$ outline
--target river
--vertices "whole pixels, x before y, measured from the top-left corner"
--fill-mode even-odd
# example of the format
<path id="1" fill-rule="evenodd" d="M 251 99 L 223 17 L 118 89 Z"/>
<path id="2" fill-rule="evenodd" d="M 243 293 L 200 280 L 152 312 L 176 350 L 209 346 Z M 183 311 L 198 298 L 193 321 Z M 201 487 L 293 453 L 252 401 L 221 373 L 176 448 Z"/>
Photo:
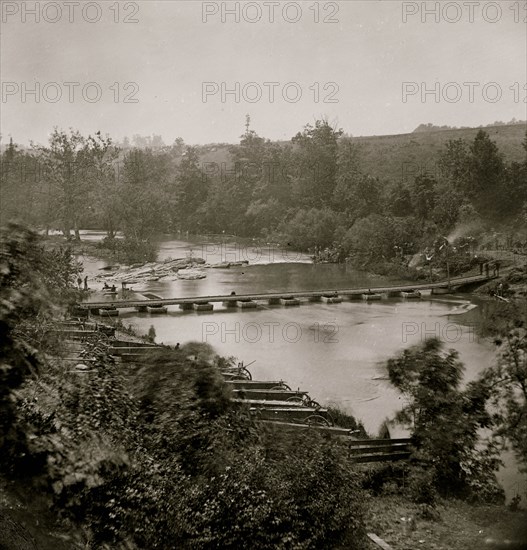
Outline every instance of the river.
<path id="1" fill-rule="evenodd" d="M 401 397 L 387 380 L 386 361 L 407 347 L 436 335 L 443 341 L 446 349 L 456 349 L 465 367 L 465 381 L 476 378 L 479 372 L 494 363 L 495 353 L 492 343 L 478 338 L 472 326 L 457 322 L 458 316 L 476 306 L 466 295 L 426 296 L 417 301 L 389 299 L 378 302 L 348 301 L 339 304 L 305 303 L 295 307 L 261 305 L 258 309 L 228 309 L 216 304 L 213 312 L 182 311 L 172 305 L 166 315 L 154 315 L 128 310 L 121 310 L 120 319 L 144 334 L 153 325 L 158 343 L 172 344 L 196 341 L 209 343 L 221 355 L 234 356 L 248 365 L 254 379 L 283 380 L 293 388 L 308 391 L 311 397 L 323 405 L 336 405 L 363 421 L 368 432 L 376 434 L 384 420 L 391 418 L 401 406 Z M 159 259 L 184 257 L 190 253 L 211 263 L 248 260 L 251 264 L 223 269 L 206 269 L 206 279 L 150 282 L 134 286 L 134 290 L 152 292 L 163 297 L 256 293 L 336 288 L 373 287 L 402 281 L 365 273 L 348 265 L 312 264 L 308 256 L 268 245 L 259 247 L 251 243 L 242 245 L 227 239 L 196 238 L 185 240 L 166 238 L 160 242 Z M 509 495 L 516 492 L 517 476 L 500 475 Z M 94 273 L 105 263 L 84 258 L 87 273 Z"/>

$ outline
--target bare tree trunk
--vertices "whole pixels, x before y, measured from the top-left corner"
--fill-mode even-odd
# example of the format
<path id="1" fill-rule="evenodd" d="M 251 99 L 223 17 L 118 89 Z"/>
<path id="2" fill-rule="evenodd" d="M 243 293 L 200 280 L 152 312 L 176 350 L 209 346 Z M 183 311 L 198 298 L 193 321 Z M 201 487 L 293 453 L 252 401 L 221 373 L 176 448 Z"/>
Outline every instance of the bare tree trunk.
<path id="1" fill-rule="evenodd" d="M 65 237 L 68 241 L 71 240 L 71 229 L 69 223 L 70 222 L 65 222 L 64 225 L 63 229 L 63 233 Z"/>
<path id="2" fill-rule="evenodd" d="M 107 219 L 107 235 L 109 239 L 114 239 L 115 235 L 115 231 L 114 229 L 112 220 L 110 214 Z"/>
<path id="3" fill-rule="evenodd" d="M 80 234 L 78 226 L 78 223 L 76 219 L 75 218 L 74 227 L 75 240 L 80 242 L 81 238 L 80 239 Z"/>

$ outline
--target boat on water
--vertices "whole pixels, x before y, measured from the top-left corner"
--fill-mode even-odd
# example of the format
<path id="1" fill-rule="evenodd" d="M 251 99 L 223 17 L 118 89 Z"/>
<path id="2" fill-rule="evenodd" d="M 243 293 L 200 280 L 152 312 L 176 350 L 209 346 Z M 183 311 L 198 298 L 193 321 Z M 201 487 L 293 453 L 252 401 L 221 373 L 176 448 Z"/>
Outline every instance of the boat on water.
<path id="1" fill-rule="evenodd" d="M 162 314 L 167 313 L 168 309 L 166 306 L 160 305 L 155 305 L 151 306 L 146 306 L 146 310 L 148 313 L 155 314 Z"/>
<path id="2" fill-rule="evenodd" d="M 118 309 L 114 308 L 108 308 L 102 309 L 104 308 L 99 308 L 96 314 L 102 317 L 112 317 L 120 315 Z"/>
<path id="3" fill-rule="evenodd" d="M 421 292 L 420 292 L 416 290 L 412 290 L 408 291 L 402 291 L 400 296 L 406 299 L 421 299 Z"/>

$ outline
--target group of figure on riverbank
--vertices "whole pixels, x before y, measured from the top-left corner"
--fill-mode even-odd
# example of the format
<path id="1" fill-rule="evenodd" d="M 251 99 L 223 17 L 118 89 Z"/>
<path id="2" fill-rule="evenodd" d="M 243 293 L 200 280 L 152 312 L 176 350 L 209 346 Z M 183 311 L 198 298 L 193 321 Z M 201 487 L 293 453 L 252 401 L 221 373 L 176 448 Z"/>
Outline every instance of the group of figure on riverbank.
<path id="1" fill-rule="evenodd" d="M 84 280 L 79 276 L 77 279 L 77 283 L 78 287 L 79 290 L 84 289 L 82 290 L 87 291 L 89 290 L 88 283 L 88 276 L 86 276 L 85 275 Z M 84 284 L 83 288 L 82 289 L 83 282 Z"/>
<path id="2" fill-rule="evenodd" d="M 494 260 L 496 261 L 488 262 L 480 262 L 479 265 L 480 271 L 480 275 L 483 275 L 483 271 L 485 271 L 486 278 L 490 276 L 490 268 L 494 269 L 493 270 L 493 276 L 495 277 L 499 277 L 500 263 L 498 260 Z"/>

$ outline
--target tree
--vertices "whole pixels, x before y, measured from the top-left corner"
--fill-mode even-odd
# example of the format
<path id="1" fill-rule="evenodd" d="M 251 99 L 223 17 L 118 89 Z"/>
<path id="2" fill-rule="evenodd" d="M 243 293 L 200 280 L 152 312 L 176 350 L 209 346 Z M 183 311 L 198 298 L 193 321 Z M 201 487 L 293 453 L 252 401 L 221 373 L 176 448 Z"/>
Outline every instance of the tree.
<path id="1" fill-rule="evenodd" d="M 38 146 L 36 150 L 44 171 L 43 179 L 49 190 L 49 199 L 51 208 L 58 216 L 64 235 L 67 239 L 71 239 L 71 229 L 75 230 L 75 239 L 80 240 L 79 227 L 79 220 L 87 209 L 90 190 L 83 180 L 82 176 L 86 167 L 86 140 L 78 131 L 71 129 L 68 133 L 55 127 L 49 139 L 49 147 Z"/>
<path id="2" fill-rule="evenodd" d="M 68 132 L 55 128 L 49 139 L 49 146 L 34 146 L 35 155 L 39 165 L 39 184 L 45 191 L 42 202 L 46 205 L 43 210 L 45 224 L 47 229 L 51 224 L 58 223 L 67 239 L 71 238 L 72 229 L 76 240 L 80 240 L 79 226 L 90 214 L 99 213 L 103 225 L 112 236 L 116 225 L 116 189 L 113 163 L 118 153 L 109 137 L 103 138 L 100 132 L 86 138 L 77 131 L 72 129 Z"/>
<path id="3" fill-rule="evenodd" d="M 481 376 L 480 383 L 490 396 L 489 402 L 495 434 L 510 443 L 524 471 L 527 471 L 527 337 L 525 327 L 519 326 L 506 333 L 503 339 L 498 339 L 500 350 L 496 365 L 487 369 Z"/>
<path id="4" fill-rule="evenodd" d="M 527 133 L 522 145 L 525 152 L 525 157 L 523 162 L 511 162 L 506 168 L 506 178 L 504 191 L 509 198 L 509 215 L 519 214 L 521 211 L 523 206 L 527 204 Z"/>
<path id="5" fill-rule="evenodd" d="M 413 182 L 409 186 L 409 190 L 414 213 L 417 218 L 423 223 L 428 219 L 435 206 L 437 198 L 435 188 L 437 184 L 435 178 L 428 174 L 424 174 L 416 177 Z"/>
<path id="6" fill-rule="evenodd" d="M 484 131 L 480 129 L 470 147 L 468 193 L 472 200 L 475 207 L 481 215 L 494 218 L 501 217 L 505 214 L 510 203 L 510 196 L 506 193 L 505 182 L 505 166 L 502 155 L 497 146 Z"/>
<path id="7" fill-rule="evenodd" d="M 338 166 L 336 176 L 336 183 L 332 203 L 337 210 L 346 211 L 353 221 L 355 193 L 359 181 L 363 176 L 360 163 L 360 148 L 347 137 L 340 140 L 338 148 Z"/>
<path id="8" fill-rule="evenodd" d="M 163 153 L 154 154 L 151 150 L 133 149 L 124 158 L 121 190 L 120 215 L 125 236 L 132 242 L 141 242 L 152 238 L 154 234 L 167 229 L 169 225 L 169 189 L 174 187 L 169 182 L 169 157 Z"/>
<path id="9" fill-rule="evenodd" d="M 338 165 L 336 181 L 332 203 L 336 210 L 345 212 L 348 219 L 351 223 L 360 218 L 364 218 L 373 213 L 383 213 L 383 195 L 381 183 L 378 179 L 363 173 L 360 167 L 360 151 L 358 147 L 347 141 L 339 146 Z"/>
<path id="10" fill-rule="evenodd" d="M 49 216 L 48 205 L 42 183 L 42 167 L 40 161 L 35 155 L 19 149 L 11 138 L 9 144 L 0 157 L 0 222 L 5 223 L 15 220 L 33 225 L 44 224 Z"/>
<path id="11" fill-rule="evenodd" d="M 2 335 L 0 346 L 0 452 L 2 469 L 22 467 L 27 449 L 26 434 L 18 422 L 14 393 L 29 376 L 36 374 L 45 359 L 45 353 L 54 349 L 55 340 L 51 335 L 50 330 L 55 312 L 63 302 L 72 296 L 74 280 L 82 270 L 68 250 L 47 251 L 40 245 L 38 235 L 20 225 L 10 224 L 0 230 L 0 331 Z"/>
<path id="12" fill-rule="evenodd" d="M 231 189 L 239 202 L 240 218 L 246 227 L 237 229 L 237 233 L 249 236 L 258 236 L 269 233 L 285 215 L 287 209 L 291 203 L 291 192 L 288 171 L 288 151 L 280 146 L 260 137 L 253 131 L 248 130 L 242 138 L 239 146 L 230 150 L 234 163 L 234 171 L 236 175 L 236 182 Z"/>
<path id="13" fill-rule="evenodd" d="M 413 214 L 411 195 L 407 185 L 395 183 L 393 183 L 388 187 L 386 203 L 388 212 L 397 217 L 402 217 L 409 216 Z"/>
<path id="14" fill-rule="evenodd" d="M 414 253 L 417 240 L 418 225 L 415 218 L 411 217 L 399 218 L 377 214 L 373 214 L 367 217 L 357 220 L 347 232 L 343 238 L 343 245 L 349 256 L 363 266 L 377 262 L 393 260 L 396 256 Z"/>
<path id="15" fill-rule="evenodd" d="M 445 181 L 441 181 L 435 185 L 435 196 L 433 200 L 433 210 L 430 215 L 440 231 L 444 233 L 448 233 L 453 228 L 460 218 L 460 208 L 463 204 L 463 194 Z"/>
<path id="16" fill-rule="evenodd" d="M 332 200 L 332 205 L 335 210 L 345 212 L 350 225 L 358 219 L 363 218 L 375 213 L 382 213 L 384 208 L 384 199 L 382 185 L 379 179 L 364 173 L 361 167 L 361 149 L 348 138 L 341 138 L 339 142 L 336 179 L 336 183 Z"/>
<path id="17" fill-rule="evenodd" d="M 178 167 L 173 191 L 175 206 L 175 213 L 173 225 L 181 229 L 192 232 L 197 232 L 201 225 L 201 219 L 207 195 L 207 185 L 202 171 L 200 166 L 198 153 L 196 147 L 187 147 L 187 148 Z"/>
<path id="18" fill-rule="evenodd" d="M 119 224 L 119 203 L 122 199 L 119 187 L 119 183 L 114 164 L 119 154 L 119 150 L 114 146 L 110 137 L 103 138 L 101 132 L 96 132 L 95 137 L 89 136 L 86 141 L 86 160 L 85 181 L 91 190 L 90 205 L 94 210 L 94 214 L 100 221 L 101 225 L 107 232 L 108 238 L 113 239 Z"/>
<path id="19" fill-rule="evenodd" d="M 320 209 L 313 208 L 308 210 L 304 209 L 298 210 L 290 220 L 286 221 L 280 226 L 279 230 L 283 235 L 282 241 L 293 249 L 307 251 L 316 248 L 328 248 L 334 245 L 335 237 L 335 231 L 339 224 L 339 215 L 328 208 Z"/>
<path id="20" fill-rule="evenodd" d="M 447 141 L 439 157 L 438 163 L 439 171 L 441 179 L 445 181 L 456 190 L 466 193 L 469 186 L 469 153 L 466 142 L 462 139 Z"/>
<path id="21" fill-rule="evenodd" d="M 462 377 L 464 368 L 455 349 L 443 353 L 441 341 L 434 338 L 404 351 L 400 356 L 388 361 L 388 371 L 391 383 L 401 391 L 407 402 L 398 415 L 400 421 L 410 424 L 412 428 L 412 442 L 415 450 L 413 457 L 420 468 L 425 481 L 430 483 L 441 494 L 474 497 L 473 490 L 480 481 L 477 477 L 484 479 L 486 492 L 495 493 L 496 482 L 492 472 L 498 465 L 498 460 L 491 454 L 477 453 L 476 448 L 479 440 L 478 429 L 490 427 L 490 418 L 485 409 L 487 395 L 478 384 L 470 383 L 461 390 Z"/>
<path id="22" fill-rule="evenodd" d="M 305 207 L 311 207 L 320 208 L 324 206 L 329 206 L 335 190 L 337 174 L 338 140 L 344 131 L 332 127 L 327 120 L 317 120 L 314 126 L 308 125 L 292 139 L 295 150 L 294 158 L 295 166 L 295 175 L 293 179 L 293 185 L 294 193 L 299 204 Z"/>

